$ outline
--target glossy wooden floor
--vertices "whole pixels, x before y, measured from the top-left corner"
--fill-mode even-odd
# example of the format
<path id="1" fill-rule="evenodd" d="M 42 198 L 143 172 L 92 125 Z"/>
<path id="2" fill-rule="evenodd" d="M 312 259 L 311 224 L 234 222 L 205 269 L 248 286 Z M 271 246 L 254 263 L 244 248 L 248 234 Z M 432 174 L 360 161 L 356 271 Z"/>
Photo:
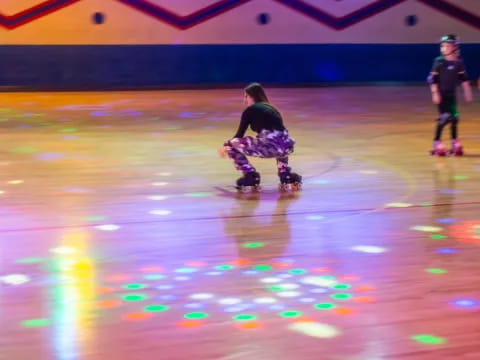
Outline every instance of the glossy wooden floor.
<path id="1" fill-rule="evenodd" d="M 462 158 L 433 158 L 429 156 L 435 113 L 426 87 L 359 87 L 309 89 L 271 89 L 268 96 L 281 110 L 298 147 L 290 162 L 294 170 L 304 175 L 304 191 L 290 195 L 278 194 L 274 160 L 253 160 L 262 175 L 263 190 L 258 196 L 237 196 L 232 186 L 238 176 L 229 160 L 218 158 L 217 148 L 234 133 L 243 106 L 241 90 L 92 93 L 1 93 L 0 124 L 0 265 L 0 358 L 12 360 L 112 360 L 291 360 L 480 359 L 480 103 L 461 105 L 460 135 L 467 155 Z"/>

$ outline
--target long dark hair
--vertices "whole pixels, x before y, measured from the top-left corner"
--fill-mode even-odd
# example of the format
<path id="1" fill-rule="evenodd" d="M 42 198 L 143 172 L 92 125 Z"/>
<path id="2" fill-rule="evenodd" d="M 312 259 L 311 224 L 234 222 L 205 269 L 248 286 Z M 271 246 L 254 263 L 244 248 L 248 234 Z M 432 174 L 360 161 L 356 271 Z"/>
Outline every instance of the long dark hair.
<path id="1" fill-rule="evenodd" d="M 256 102 L 254 103 L 263 102 L 269 103 L 268 98 L 261 84 L 255 82 L 250 84 L 244 89 L 247 94 Z"/>

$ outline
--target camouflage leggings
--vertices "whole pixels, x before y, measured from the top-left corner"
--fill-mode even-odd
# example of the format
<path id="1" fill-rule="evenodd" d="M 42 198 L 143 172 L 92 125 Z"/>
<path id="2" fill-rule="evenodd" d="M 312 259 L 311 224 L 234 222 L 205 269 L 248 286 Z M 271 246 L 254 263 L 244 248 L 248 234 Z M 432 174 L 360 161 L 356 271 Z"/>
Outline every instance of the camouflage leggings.
<path id="1" fill-rule="evenodd" d="M 288 165 L 288 155 L 293 152 L 295 143 L 294 139 L 289 136 L 287 131 L 269 130 L 263 130 L 255 137 L 248 136 L 240 138 L 234 138 L 224 143 L 228 155 L 233 161 L 236 169 L 245 173 L 256 171 L 254 167 L 248 161 L 247 156 L 252 156 L 262 158 L 276 158 L 279 172 L 287 171 Z"/>

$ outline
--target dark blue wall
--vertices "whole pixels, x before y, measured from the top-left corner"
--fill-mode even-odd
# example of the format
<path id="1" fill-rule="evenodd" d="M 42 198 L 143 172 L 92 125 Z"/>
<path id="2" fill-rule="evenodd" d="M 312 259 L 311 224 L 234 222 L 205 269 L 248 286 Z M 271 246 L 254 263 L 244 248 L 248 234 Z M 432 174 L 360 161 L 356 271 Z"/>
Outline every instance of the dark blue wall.
<path id="1" fill-rule="evenodd" d="M 348 44 L 300 44 L 296 45 L 172 45 L 102 46 L 95 45 L 81 46 L 0 46 L 0 87 L 64 88 L 83 88 L 189 86 L 235 84 L 256 81 L 273 84 L 305 84 L 389 82 L 424 82 L 439 48 L 437 44 L 382 44 L 370 45 Z M 480 44 L 463 44 L 462 55 L 472 77 L 478 77 L 480 70 Z"/>

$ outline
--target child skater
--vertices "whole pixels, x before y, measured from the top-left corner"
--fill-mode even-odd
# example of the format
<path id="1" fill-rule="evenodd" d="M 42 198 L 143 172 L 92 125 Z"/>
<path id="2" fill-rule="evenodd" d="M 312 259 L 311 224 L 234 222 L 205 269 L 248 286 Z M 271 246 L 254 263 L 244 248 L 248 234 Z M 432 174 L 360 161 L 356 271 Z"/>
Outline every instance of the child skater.
<path id="1" fill-rule="evenodd" d="M 435 59 L 429 80 L 433 103 L 438 105 L 439 116 L 435 131 L 433 148 L 430 154 L 439 156 L 452 155 L 459 156 L 463 155 L 463 149 L 461 144 L 458 139 L 458 130 L 459 114 L 457 109 L 456 88 L 460 82 L 463 88 L 465 101 L 469 102 L 472 101 L 472 93 L 465 68 L 459 52 L 459 41 L 456 35 L 450 34 L 441 38 L 440 43 L 440 49 L 441 55 Z M 452 146 L 447 152 L 441 140 L 443 128 L 450 123 Z"/>

